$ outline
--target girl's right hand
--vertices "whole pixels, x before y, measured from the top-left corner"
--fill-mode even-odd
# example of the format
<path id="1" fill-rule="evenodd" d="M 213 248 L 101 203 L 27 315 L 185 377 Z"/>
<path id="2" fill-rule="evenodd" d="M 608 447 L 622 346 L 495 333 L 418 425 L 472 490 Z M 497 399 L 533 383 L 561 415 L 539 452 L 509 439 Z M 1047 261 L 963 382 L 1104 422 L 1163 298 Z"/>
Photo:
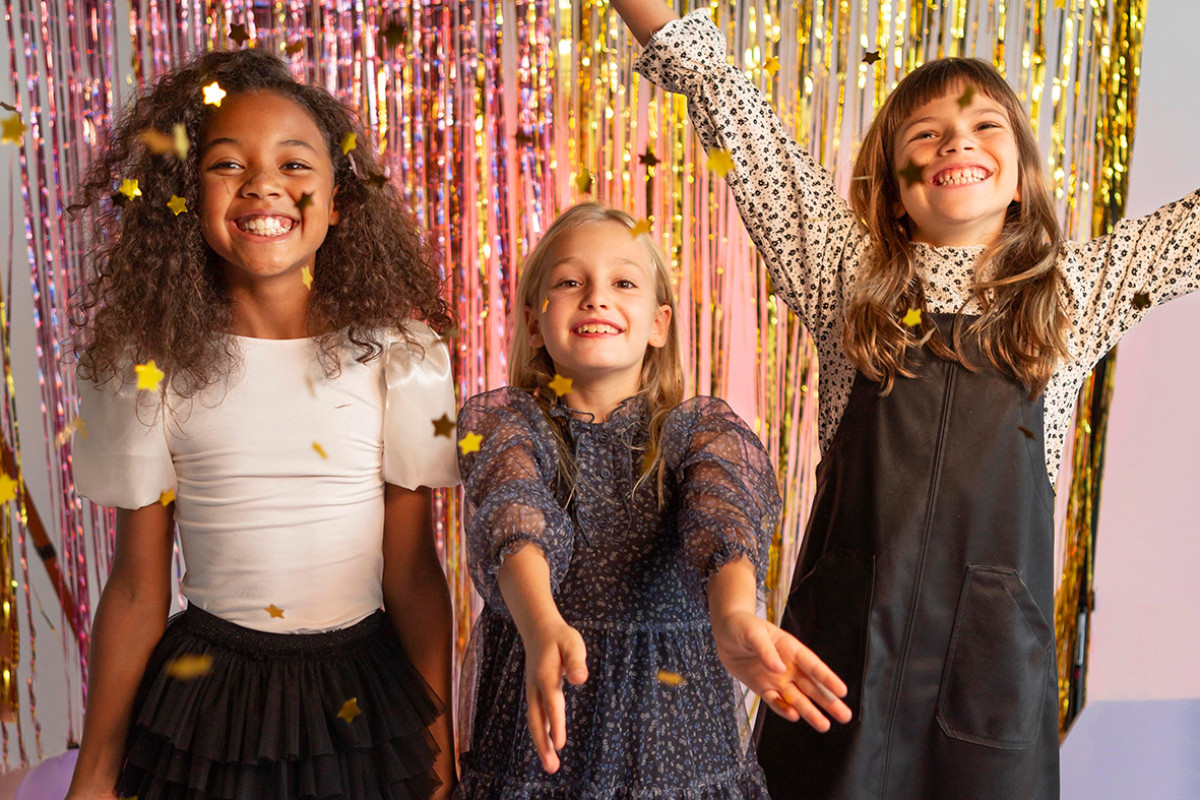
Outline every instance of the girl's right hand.
<path id="1" fill-rule="evenodd" d="M 560 618 L 554 622 L 539 627 L 525 644 L 526 654 L 526 689 L 528 722 L 535 746 L 545 771 L 550 774 L 557 772 L 560 762 L 557 752 L 566 745 L 564 678 L 575 686 L 585 682 L 588 676 L 585 644 L 578 631 Z"/>

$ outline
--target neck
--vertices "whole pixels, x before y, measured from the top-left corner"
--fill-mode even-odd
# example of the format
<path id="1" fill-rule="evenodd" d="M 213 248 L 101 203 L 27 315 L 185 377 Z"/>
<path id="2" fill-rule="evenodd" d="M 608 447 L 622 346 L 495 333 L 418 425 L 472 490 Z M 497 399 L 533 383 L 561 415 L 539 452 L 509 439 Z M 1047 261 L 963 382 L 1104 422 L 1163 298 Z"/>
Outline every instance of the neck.
<path id="1" fill-rule="evenodd" d="M 308 323 L 308 290 L 301 285 L 299 293 L 291 287 L 256 283 L 233 285 L 229 287 L 232 315 L 231 333 L 254 338 L 269 339 L 295 339 L 309 336 Z"/>

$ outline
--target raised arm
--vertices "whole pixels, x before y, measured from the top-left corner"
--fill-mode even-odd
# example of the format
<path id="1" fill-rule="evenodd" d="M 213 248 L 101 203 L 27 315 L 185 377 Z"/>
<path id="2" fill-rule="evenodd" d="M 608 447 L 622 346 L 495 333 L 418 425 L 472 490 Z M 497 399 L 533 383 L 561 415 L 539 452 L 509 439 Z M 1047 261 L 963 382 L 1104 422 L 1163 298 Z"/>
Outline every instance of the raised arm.
<path id="1" fill-rule="evenodd" d="M 98 605 L 92 629 L 85 724 L 79 754 L 66 800 L 114 800 L 118 775 L 124 759 L 124 746 L 130 726 L 135 696 L 150 656 L 164 632 L 170 604 L 170 565 L 173 548 L 173 504 L 166 508 L 157 502 L 136 510 L 118 509 L 113 566 Z"/>
<path id="2" fill-rule="evenodd" d="M 642 46 L 646 45 L 652 35 L 668 23 L 679 18 L 675 11 L 668 5 L 660 0 L 610 0 L 610 4 L 619 14 L 634 36 Z"/>

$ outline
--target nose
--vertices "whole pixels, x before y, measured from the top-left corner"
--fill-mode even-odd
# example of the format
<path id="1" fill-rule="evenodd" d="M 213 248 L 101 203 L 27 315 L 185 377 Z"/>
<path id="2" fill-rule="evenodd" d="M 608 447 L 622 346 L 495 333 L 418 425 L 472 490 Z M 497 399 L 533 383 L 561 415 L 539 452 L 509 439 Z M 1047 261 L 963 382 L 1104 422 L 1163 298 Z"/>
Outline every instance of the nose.
<path id="1" fill-rule="evenodd" d="M 282 190 L 274 175 L 267 169 L 257 169 L 246 173 L 242 188 L 242 196 L 258 198 L 278 197 L 282 194 Z"/>
<path id="2" fill-rule="evenodd" d="M 589 309 L 603 309 L 608 307 L 607 302 L 607 298 L 602 285 L 598 283 L 593 283 L 584 295 L 582 299 L 582 307 Z"/>
<path id="3" fill-rule="evenodd" d="M 956 128 L 950 132 L 944 140 L 940 150 L 941 153 L 950 153 L 974 150 L 974 139 L 969 130 L 959 129 Z"/>

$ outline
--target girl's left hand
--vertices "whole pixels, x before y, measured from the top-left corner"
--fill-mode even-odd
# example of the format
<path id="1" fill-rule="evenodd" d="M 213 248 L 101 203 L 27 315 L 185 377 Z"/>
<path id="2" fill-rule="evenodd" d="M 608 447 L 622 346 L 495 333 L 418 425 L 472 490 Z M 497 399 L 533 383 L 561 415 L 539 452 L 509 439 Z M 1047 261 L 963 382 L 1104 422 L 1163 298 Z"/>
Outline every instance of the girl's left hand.
<path id="1" fill-rule="evenodd" d="M 832 727 L 826 714 L 843 724 L 850 721 L 851 711 L 840 698 L 846 696 L 847 688 L 843 681 L 807 647 L 786 631 L 750 613 L 738 612 L 714 621 L 713 629 L 718 655 L 729 672 L 762 698 L 775 713 L 793 722 L 803 719 L 818 732 L 828 731 Z"/>

